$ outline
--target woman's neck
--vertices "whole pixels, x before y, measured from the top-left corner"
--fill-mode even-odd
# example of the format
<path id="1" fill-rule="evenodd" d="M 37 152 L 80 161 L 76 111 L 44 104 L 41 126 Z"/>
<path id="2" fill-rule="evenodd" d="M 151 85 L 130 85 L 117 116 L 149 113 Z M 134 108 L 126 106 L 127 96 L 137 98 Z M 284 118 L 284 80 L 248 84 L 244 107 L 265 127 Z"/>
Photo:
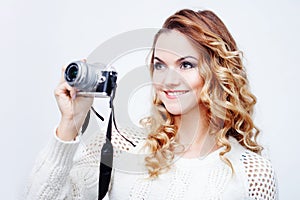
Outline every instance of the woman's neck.
<path id="1" fill-rule="evenodd" d="M 208 133 L 209 129 L 209 121 L 207 118 L 207 110 L 202 104 L 202 107 L 200 104 L 199 109 L 193 109 L 186 113 L 182 115 L 175 116 L 175 124 L 178 126 L 177 139 L 180 144 L 184 145 L 185 149 L 183 156 L 189 158 L 198 157 L 202 157 L 217 149 L 216 141 L 214 136 Z"/>

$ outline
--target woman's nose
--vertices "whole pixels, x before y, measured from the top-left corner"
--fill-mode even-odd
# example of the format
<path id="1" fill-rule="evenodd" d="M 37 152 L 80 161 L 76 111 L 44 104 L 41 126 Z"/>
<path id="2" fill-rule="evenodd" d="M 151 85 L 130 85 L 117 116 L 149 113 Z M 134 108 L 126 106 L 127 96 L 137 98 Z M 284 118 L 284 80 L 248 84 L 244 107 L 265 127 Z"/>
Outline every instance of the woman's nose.
<path id="1" fill-rule="evenodd" d="M 180 74 L 175 70 L 171 68 L 170 67 L 167 71 L 163 80 L 163 85 L 168 88 L 171 89 L 179 85 L 180 85 Z"/>

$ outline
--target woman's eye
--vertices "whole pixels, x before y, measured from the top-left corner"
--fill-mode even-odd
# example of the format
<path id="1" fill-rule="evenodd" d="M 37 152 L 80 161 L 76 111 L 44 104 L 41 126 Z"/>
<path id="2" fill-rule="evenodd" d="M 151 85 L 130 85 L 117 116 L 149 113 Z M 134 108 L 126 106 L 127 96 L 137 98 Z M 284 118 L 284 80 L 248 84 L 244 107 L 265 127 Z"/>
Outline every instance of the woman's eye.
<path id="1" fill-rule="evenodd" d="M 196 65 L 186 61 L 184 62 L 182 62 L 180 68 L 183 69 L 190 69 L 195 67 Z"/>
<path id="2" fill-rule="evenodd" d="M 159 70 L 163 69 L 164 68 L 166 67 L 161 63 L 154 63 L 154 69 Z"/>

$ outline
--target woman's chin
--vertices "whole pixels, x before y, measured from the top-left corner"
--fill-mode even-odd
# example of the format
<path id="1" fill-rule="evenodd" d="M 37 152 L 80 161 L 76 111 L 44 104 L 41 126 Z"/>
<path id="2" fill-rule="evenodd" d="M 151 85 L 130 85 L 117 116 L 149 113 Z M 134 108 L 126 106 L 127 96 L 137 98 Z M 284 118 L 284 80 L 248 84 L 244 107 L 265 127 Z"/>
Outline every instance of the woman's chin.
<path id="1" fill-rule="evenodd" d="M 177 105 L 166 105 L 166 108 L 169 113 L 173 115 L 180 115 L 184 114 L 184 110 L 182 109 L 183 108 Z"/>

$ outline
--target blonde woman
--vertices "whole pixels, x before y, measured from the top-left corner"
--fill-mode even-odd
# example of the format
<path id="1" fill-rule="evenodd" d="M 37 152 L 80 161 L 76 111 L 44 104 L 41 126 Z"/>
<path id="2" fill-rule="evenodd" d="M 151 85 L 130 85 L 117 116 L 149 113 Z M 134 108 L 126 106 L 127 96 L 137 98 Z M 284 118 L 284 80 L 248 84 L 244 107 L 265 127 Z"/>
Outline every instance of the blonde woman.
<path id="1" fill-rule="evenodd" d="M 155 93 L 153 101 L 153 115 L 141 121 L 148 133 L 146 139 L 139 142 L 138 150 L 127 144 L 119 135 L 114 132 L 112 138 L 113 145 L 121 145 L 125 151 L 139 152 L 143 151 L 146 155 L 143 161 L 135 163 L 147 170 L 136 173 L 124 170 L 113 169 L 110 187 L 106 198 L 111 199 L 256 199 L 278 199 L 277 184 L 271 163 L 260 155 L 263 148 L 256 141 L 259 131 L 253 123 L 252 114 L 256 99 L 249 89 L 249 85 L 241 55 L 233 38 L 221 20 L 212 11 L 194 11 L 185 9 L 177 12 L 166 20 L 162 28 L 155 36 L 150 61 L 150 72 Z M 69 86 L 63 79 L 55 91 L 56 97 L 62 116 L 54 138 L 38 159 L 27 193 L 27 199 L 96 199 L 98 191 L 99 163 L 99 153 L 105 137 L 97 135 L 86 140 L 84 146 L 79 147 L 80 141 L 74 120 L 79 124 L 83 124 L 86 114 L 90 108 L 93 100 L 75 96 L 76 90 Z M 73 111 L 73 103 L 80 106 L 78 113 Z M 130 137 L 130 129 L 124 131 Z"/>

